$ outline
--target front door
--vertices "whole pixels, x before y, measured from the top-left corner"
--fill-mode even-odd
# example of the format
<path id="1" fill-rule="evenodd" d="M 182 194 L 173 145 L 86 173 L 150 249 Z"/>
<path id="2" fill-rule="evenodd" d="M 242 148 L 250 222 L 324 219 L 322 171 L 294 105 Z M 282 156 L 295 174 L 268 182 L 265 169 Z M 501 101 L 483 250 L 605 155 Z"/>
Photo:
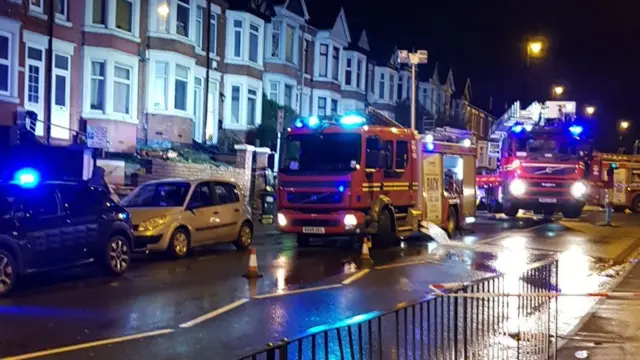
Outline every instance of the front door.
<path id="1" fill-rule="evenodd" d="M 216 233 L 216 229 L 221 221 L 220 218 L 221 213 L 219 209 L 215 204 L 215 198 L 213 192 L 212 186 L 210 182 L 202 182 L 195 187 L 187 206 L 186 220 L 192 229 L 191 242 L 193 246 L 197 246 L 207 242 L 214 238 Z"/>
<path id="2" fill-rule="evenodd" d="M 45 52 L 42 48 L 30 46 L 27 46 L 26 52 L 25 75 L 25 109 L 33 111 L 37 114 L 39 120 L 43 120 L 44 116 L 44 56 Z M 36 125 L 36 135 L 40 136 L 44 135 L 43 121 L 38 121 Z"/>
<path id="3" fill-rule="evenodd" d="M 218 105 L 219 93 L 218 91 L 219 85 L 218 81 L 210 80 L 207 98 L 208 104 L 206 118 L 206 137 L 205 141 L 208 143 L 217 143 L 218 137 L 218 127 L 219 129 L 218 120 Z"/>
<path id="4" fill-rule="evenodd" d="M 238 234 L 236 232 L 238 228 L 239 222 L 243 220 L 242 203 L 241 205 L 239 193 L 234 184 L 223 182 L 215 182 L 213 186 L 217 204 L 220 213 L 219 218 L 220 221 L 216 230 L 216 237 L 215 241 L 223 241 L 223 242 L 235 240 Z"/>
<path id="5" fill-rule="evenodd" d="M 203 99 L 202 82 L 202 78 L 196 76 L 194 87 L 194 118 L 193 135 L 193 139 L 201 143 L 203 142 L 203 124 L 204 120 L 203 113 Z"/>
<path id="6" fill-rule="evenodd" d="M 53 92 L 51 134 L 51 138 L 65 139 L 69 139 L 70 117 L 69 101 L 70 97 L 70 64 L 71 60 L 68 55 L 54 54 L 54 67 L 52 76 L 53 88 Z"/>

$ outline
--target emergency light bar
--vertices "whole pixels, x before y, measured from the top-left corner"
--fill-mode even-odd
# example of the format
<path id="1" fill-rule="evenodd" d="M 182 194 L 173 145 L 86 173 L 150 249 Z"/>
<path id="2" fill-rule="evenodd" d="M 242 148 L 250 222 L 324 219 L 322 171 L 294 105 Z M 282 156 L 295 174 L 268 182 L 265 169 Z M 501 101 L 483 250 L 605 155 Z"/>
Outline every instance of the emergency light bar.
<path id="1" fill-rule="evenodd" d="M 367 123 L 367 119 L 363 116 L 359 114 L 351 113 L 340 116 L 332 116 L 326 117 L 322 119 L 317 116 L 312 116 L 305 118 L 299 118 L 295 120 L 294 125 L 295 128 L 302 128 L 306 127 L 312 129 L 318 128 L 322 125 L 326 125 L 337 124 L 344 127 L 357 127 L 365 125 Z"/>

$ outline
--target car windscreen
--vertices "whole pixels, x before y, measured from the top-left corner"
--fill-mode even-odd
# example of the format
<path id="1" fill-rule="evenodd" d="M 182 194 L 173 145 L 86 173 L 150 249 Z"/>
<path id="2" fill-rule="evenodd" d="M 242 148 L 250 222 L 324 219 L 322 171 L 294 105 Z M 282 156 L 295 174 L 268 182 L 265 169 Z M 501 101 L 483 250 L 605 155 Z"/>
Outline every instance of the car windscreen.
<path id="1" fill-rule="evenodd" d="M 188 182 L 161 182 L 159 183 L 150 183 L 142 185 L 126 198 L 122 201 L 121 205 L 125 207 L 183 207 L 187 197 L 191 186 Z"/>
<path id="2" fill-rule="evenodd" d="M 324 134 L 320 133 L 318 134 L 303 134 L 287 136 L 285 144 L 286 148 L 285 161 L 282 171 L 293 173 L 299 172 L 336 171 L 353 171 L 360 164 L 362 144 L 362 135 L 355 133 L 334 133 Z"/>

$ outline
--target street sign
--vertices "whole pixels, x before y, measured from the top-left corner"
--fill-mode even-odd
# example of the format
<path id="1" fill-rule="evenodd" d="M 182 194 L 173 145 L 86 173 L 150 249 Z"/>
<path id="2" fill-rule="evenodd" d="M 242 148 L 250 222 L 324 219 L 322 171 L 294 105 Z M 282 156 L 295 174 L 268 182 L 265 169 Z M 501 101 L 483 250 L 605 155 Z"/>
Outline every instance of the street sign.
<path id="1" fill-rule="evenodd" d="M 283 132 L 284 122 L 284 109 L 279 109 L 278 112 L 277 125 L 277 129 L 278 133 L 282 133 Z"/>
<path id="2" fill-rule="evenodd" d="M 108 148 L 107 128 L 103 126 L 91 126 L 87 125 L 87 146 L 94 148 L 99 148 L 104 149 Z"/>

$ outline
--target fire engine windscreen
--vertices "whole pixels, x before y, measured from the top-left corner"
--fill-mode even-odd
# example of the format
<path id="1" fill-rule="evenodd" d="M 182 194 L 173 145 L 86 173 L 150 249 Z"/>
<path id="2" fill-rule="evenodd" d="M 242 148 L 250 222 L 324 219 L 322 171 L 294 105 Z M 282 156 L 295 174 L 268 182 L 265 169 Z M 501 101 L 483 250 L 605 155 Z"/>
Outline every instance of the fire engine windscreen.
<path id="1" fill-rule="evenodd" d="M 563 141 L 550 138 L 541 138 L 525 137 L 517 140 L 516 145 L 516 152 L 525 152 L 531 154 L 539 153 L 543 154 L 577 155 L 578 145 L 575 141 L 567 140 Z"/>
<path id="2" fill-rule="evenodd" d="M 286 139 L 286 147 L 285 160 L 281 171 L 290 173 L 295 172 L 295 173 L 337 171 L 351 171 L 356 170 L 359 166 L 361 158 L 362 145 L 362 135 L 354 133 L 316 133 L 312 134 L 303 134 L 289 135 Z"/>

